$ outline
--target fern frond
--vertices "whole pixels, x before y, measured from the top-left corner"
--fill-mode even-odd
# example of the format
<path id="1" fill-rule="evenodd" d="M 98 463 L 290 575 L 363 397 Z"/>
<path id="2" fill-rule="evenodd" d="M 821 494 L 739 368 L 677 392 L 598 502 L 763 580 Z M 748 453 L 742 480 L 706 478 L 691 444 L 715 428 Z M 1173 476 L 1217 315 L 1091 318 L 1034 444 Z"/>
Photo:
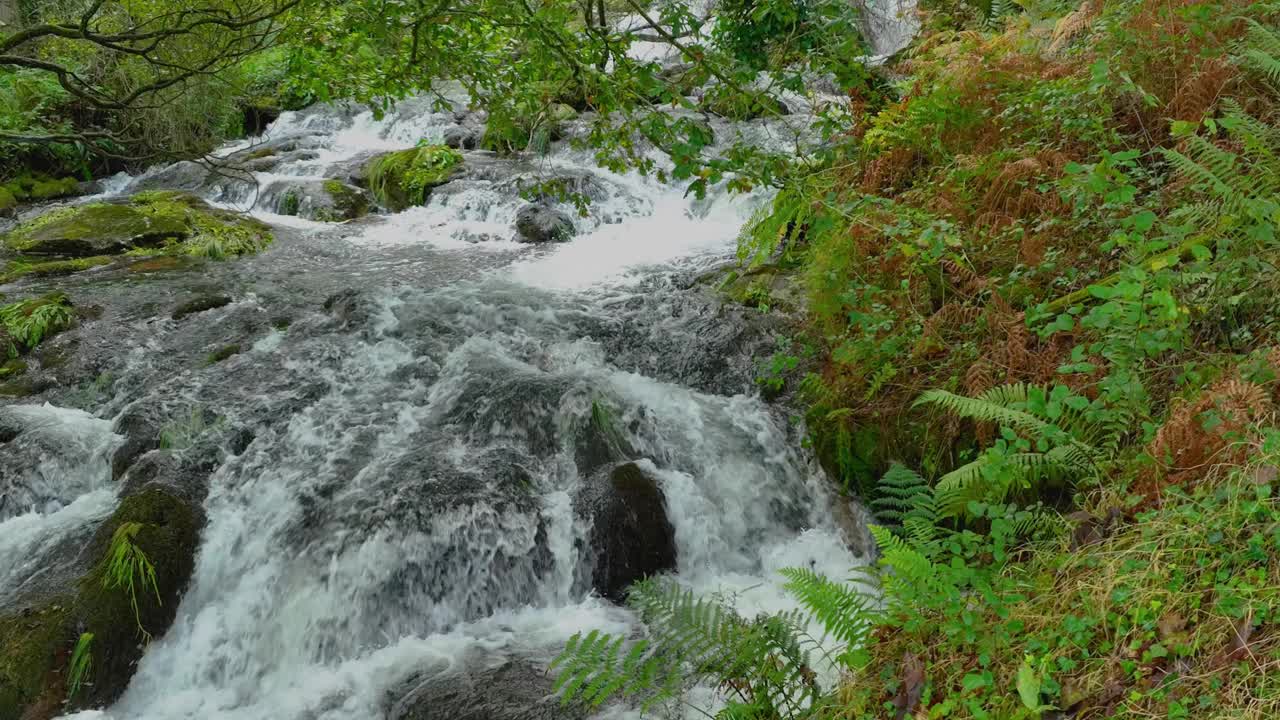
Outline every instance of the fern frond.
<path id="1" fill-rule="evenodd" d="M 1280 35 L 1252 19 L 1247 19 L 1247 32 L 1241 44 L 1241 53 L 1240 64 L 1246 68 L 1262 75 L 1272 82 L 1280 85 Z"/>
<path id="2" fill-rule="evenodd" d="M 1014 537 L 1018 539 L 1031 539 L 1053 537 L 1058 536 L 1068 527 L 1060 514 L 1049 509 L 1038 507 L 1028 510 L 1018 512 L 1013 519 L 1013 527 Z"/>
<path id="3" fill-rule="evenodd" d="M 1046 428 L 1048 424 L 1025 410 L 1015 409 L 1011 406 L 1025 401 L 1025 395 L 1019 400 L 1013 400 L 1026 390 L 1025 386 L 1015 385 L 994 388 L 975 398 L 967 397 L 939 389 L 925 391 L 913 405 L 934 405 L 961 417 L 979 421 L 996 423 L 1019 431 L 1036 432 Z"/>
<path id="4" fill-rule="evenodd" d="M 883 526 L 870 525 L 869 529 L 881 550 L 880 566 L 892 571 L 882 577 L 886 600 L 891 600 L 896 597 L 912 597 L 921 592 L 927 592 L 937 584 L 937 570 L 930 559 L 921 551 Z"/>
<path id="5" fill-rule="evenodd" d="M 917 510 L 925 513 L 932 498 L 932 492 L 927 480 L 913 471 L 898 463 L 894 463 L 880 480 L 877 489 L 877 496 L 871 503 L 872 509 L 878 518 L 888 521 L 902 523 L 907 516 L 917 509 L 918 502 L 925 505 Z"/>
<path id="6" fill-rule="evenodd" d="M 829 636 L 850 647 L 858 647 L 863 644 L 869 631 L 875 624 L 876 599 L 873 595 L 853 585 L 835 582 L 809 569 L 799 568 L 782 569 L 781 574 L 789 580 L 785 587 L 824 629 Z"/>

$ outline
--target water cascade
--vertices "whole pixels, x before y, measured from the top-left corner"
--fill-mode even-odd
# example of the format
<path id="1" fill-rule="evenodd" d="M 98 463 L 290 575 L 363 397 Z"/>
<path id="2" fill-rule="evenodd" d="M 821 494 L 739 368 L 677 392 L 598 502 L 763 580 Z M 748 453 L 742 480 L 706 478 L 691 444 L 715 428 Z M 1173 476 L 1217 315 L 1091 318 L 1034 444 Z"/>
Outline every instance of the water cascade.
<path id="1" fill-rule="evenodd" d="M 573 633 L 590 629 L 629 633 L 639 628 L 631 613 L 611 600 L 614 567 L 656 562 L 699 593 L 726 593 L 745 614 L 793 607 L 777 570 L 801 565 L 840 576 L 865 559 L 865 539 L 806 450 L 785 411 L 760 401 L 754 387 L 755 359 L 771 352 L 782 329 L 752 310 L 721 304 L 703 277 L 731 257 L 738 229 L 764 196 L 685 199 L 681 188 L 597 169 L 587 156 L 560 145 L 544 157 L 512 159 L 469 150 L 459 177 L 432 193 L 426 206 L 334 224 L 281 215 L 283 198 L 329 179 L 347 180 L 376 153 L 473 131 L 483 119 L 466 112 L 438 112 L 411 98 L 381 120 L 357 109 L 327 106 L 284 115 L 261 136 L 220 153 L 236 172 L 186 162 L 111 183 L 107 195 L 159 188 L 193 191 L 216 205 L 250 211 L 275 226 L 277 242 L 261 255 L 137 278 L 89 271 L 60 281 L 71 297 L 102 312 L 61 342 L 73 349 L 57 383 L 0 410 L 0 605 L 73 567 L 73 548 L 138 484 L 161 480 L 199 506 L 203 525 L 192 578 L 169 631 L 151 643 L 119 702 L 80 718 L 299 720 L 422 717 L 424 704 L 486 705 L 484 717 L 534 717 L 527 706 L 548 692 L 543 669 Z M 564 181 L 593 200 L 588 217 L 569 214 L 575 236 L 568 242 L 537 246 L 518 242 L 512 226 L 526 202 L 519 189 L 546 178 Z M 632 529 L 612 524 L 617 503 L 656 501 L 665 525 Z M 772 137 L 778 128 L 758 121 L 716 126 L 717 137 Z M 212 294 L 227 298 L 187 318 L 168 315 L 173 306 Z M 633 531 L 657 544 L 634 548 Z"/>

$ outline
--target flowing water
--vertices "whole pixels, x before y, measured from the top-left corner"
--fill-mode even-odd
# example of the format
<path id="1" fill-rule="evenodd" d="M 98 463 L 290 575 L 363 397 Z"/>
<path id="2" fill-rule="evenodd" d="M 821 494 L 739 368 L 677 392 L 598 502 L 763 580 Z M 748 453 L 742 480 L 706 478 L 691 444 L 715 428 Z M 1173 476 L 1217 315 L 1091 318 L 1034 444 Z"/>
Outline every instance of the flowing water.
<path id="1" fill-rule="evenodd" d="M 426 207 L 334 225 L 275 215 L 283 192 L 357 168 L 375 151 L 402 148 L 476 122 L 467 113 L 437 112 L 412 99 L 381 120 L 354 110 L 323 108 L 285 115 L 249 146 L 280 149 L 250 175 L 219 175 L 186 164 L 112 183 L 108 195 L 148 187 L 184 187 L 224 206 L 250 210 L 277 227 L 277 243 L 254 258 L 146 273 L 86 272 L 58 282 L 78 303 L 98 307 L 99 317 L 50 343 L 71 357 L 31 399 L 1 407 L 0 602 L 58 574 L 55 548 L 81 538 L 118 503 L 111 459 L 138 427 L 163 428 L 170 452 L 200 471 L 187 484 L 206 514 L 194 576 L 171 629 L 151 644 L 122 700 L 79 717 L 303 720 L 388 717 L 409 682 L 517 661 L 542 669 L 572 634 L 583 631 L 639 632 L 634 616 L 591 591 L 592 520 L 581 499 L 619 457 L 600 456 L 600 432 L 660 485 L 675 539 L 677 579 L 700 594 L 723 593 L 745 614 L 792 608 L 777 570 L 802 565 L 843 578 L 861 558 L 864 538 L 806 450 L 785 411 L 760 401 L 753 384 L 756 358 L 769 354 L 782 329 L 744 309 L 723 306 L 701 277 L 731 257 L 738 228 L 765 197 L 685 198 L 681 188 L 603 171 L 565 146 L 539 159 L 508 160 L 468 151 L 464 177 L 434 192 Z M 593 198 L 590 216 L 574 219 L 577 235 L 568 243 L 534 247 L 512 241 L 521 184 L 550 178 L 564 180 Z M 187 298 L 226 294 L 230 303 L 175 322 L 168 313 Z M 765 143 L 789 130 L 759 122 L 716 127 L 722 139 L 741 132 Z M 234 344 L 239 352 L 212 364 L 210 353 Z"/>

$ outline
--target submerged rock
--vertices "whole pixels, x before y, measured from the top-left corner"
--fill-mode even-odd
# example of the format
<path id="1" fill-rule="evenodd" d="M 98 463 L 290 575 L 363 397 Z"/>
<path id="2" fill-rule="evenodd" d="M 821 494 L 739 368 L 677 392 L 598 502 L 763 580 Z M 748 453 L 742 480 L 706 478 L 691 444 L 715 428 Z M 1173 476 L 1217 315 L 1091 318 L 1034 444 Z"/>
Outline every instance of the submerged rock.
<path id="1" fill-rule="evenodd" d="M 188 316 L 223 307 L 231 303 L 232 299 L 225 295 L 201 295 L 176 307 L 171 316 L 173 320 L 180 321 Z"/>
<path id="2" fill-rule="evenodd" d="M 624 601 L 628 587 L 643 578 L 675 569 L 677 553 L 674 530 L 666 514 L 664 495 L 656 480 L 634 463 L 624 463 L 596 477 L 589 484 L 580 501 L 593 524 L 587 554 L 592 564 L 592 585 L 599 594 L 615 602 Z"/>
<path id="3" fill-rule="evenodd" d="M 518 212 L 515 225 L 521 241 L 530 243 L 563 242 L 572 238 L 576 231 L 572 222 L 566 214 L 546 204 L 534 203 L 525 206 Z"/>
<path id="4" fill-rule="evenodd" d="M 391 720 L 574 720 L 586 716 L 578 706 L 566 706 L 552 693 L 552 681 L 537 663 L 526 660 L 509 660 L 495 667 L 468 668 L 446 671 L 410 681 L 399 699 L 394 699 L 388 716 Z"/>
<path id="5" fill-rule="evenodd" d="M 123 693 L 147 645 L 147 640 L 161 635 L 171 626 L 193 570 L 199 535 L 199 516 L 189 503 L 154 483 L 124 498 L 114 513 L 98 527 L 73 562 L 81 569 L 79 576 L 54 578 L 38 590 L 0 606 L 0 720 L 45 720 L 72 710 L 110 704 Z M 154 584 L 139 572 L 138 559 L 144 557 L 154 573 Z M 112 567 L 112 555 L 134 559 L 122 569 Z M 72 664 L 81 667 L 79 658 L 88 658 L 87 669 L 75 670 Z"/>

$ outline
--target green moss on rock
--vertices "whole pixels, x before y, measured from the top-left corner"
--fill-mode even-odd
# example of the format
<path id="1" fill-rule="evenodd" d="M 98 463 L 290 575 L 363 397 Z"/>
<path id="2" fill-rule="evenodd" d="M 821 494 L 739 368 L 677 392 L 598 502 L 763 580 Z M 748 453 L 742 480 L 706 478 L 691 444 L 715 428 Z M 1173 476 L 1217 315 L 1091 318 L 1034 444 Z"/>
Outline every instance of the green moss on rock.
<path id="1" fill-rule="evenodd" d="M 241 352 L 242 350 L 241 346 L 237 344 L 232 344 L 221 348 L 213 352 L 207 357 L 206 362 L 209 365 L 217 364 Z"/>
<path id="2" fill-rule="evenodd" d="M 67 177 L 63 178 L 39 180 L 32 184 L 30 193 L 32 200 L 46 200 L 66 197 L 78 194 L 78 181 L 74 178 Z"/>
<path id="3" fill-rule="evenodd" d="M 67 275 L 111 263 L 115 259 L 109 256 L 94 256 L 85 258 L 77 258 L 65 260 L 41 261 L 32 262 L 21 260 L 11 262 L 0 275 L 0 285 L 12 282 L 23 277 L 51 277 Z"/>
<path id="4" fill-rule="evenodd" d="M 231 303 L 232 299 L 228 296 L 222 295 L 202 295 L 180 305 L 174 310 L 171 316 L 173 320 L 179 321 L 191 315 L 223 307 Z"/>
<path id="5" fill-rule="evenodd" d="M 369 201 L 367 195 L 359 189 L 345 184 L 338 180 L 330 179 L 323 182 L 323 187 L 330 199 L 336 215 L 335 220 L 342 220 L 359 218 L 367 214 L 369 210 Z"/>
<path id="6" fill-rule="evenodd" d="M 147 639 L 160 636 L 171 625 L 192 572 L 199 533 L 199 517 L 188 504 L 163 488 L 153 487 L 124 499 L 117 510 L 97 531 L 86 549 L 88 557 L 97 559 L 82 579 L 62 595 L 0 618 L 0 720 L 45 720 L 69 710 L 105 705 L 116 700 L 125 689 L 145 649 Z M 153 565 L 159 597 L 151 592 L 138 592 L 136 598 L 107 580 L 107 558 L 113 536 L 124 523 L 138 524 L 131 541 Z M 91 675 L 73 696 L 69 696 L 68 673 L 70 657 L 77 640 L 83 632 L 93 633 Z"/>
<path id="7" fill-rule="evenodd" d="M 57 209 L 21 225 L 3 237 L 3 242 L 11 250 L 30 255 L 69 258 L 87 258 L 136 251 L 189 254 L 219 259 L 260 251 L 272 240 L 266 224 L 228 211 L 214 208 L 192 196 L 174 192 L 147 192 L 136 195 L 124 202 L 100 203 Z"/>
<path id="8" fill-rule="evenodd" d="M 13 193 L 6 187 L 0 185 L 0 215 L 5 215 L 15 208 L 17 204 L 17 199 Z"/>
<path id="9" fill-rule="evenodd" d="M 406 150 L 385 153 L 371 159 L 367 167 L 370 191 L 378 203 L 392 211 L 399 211 L 410 207 L 424 204 L 432 189 L 449 181 L 457 171 L 463 160 L 461 153 L 444 145 L 429 145 Z"/>

